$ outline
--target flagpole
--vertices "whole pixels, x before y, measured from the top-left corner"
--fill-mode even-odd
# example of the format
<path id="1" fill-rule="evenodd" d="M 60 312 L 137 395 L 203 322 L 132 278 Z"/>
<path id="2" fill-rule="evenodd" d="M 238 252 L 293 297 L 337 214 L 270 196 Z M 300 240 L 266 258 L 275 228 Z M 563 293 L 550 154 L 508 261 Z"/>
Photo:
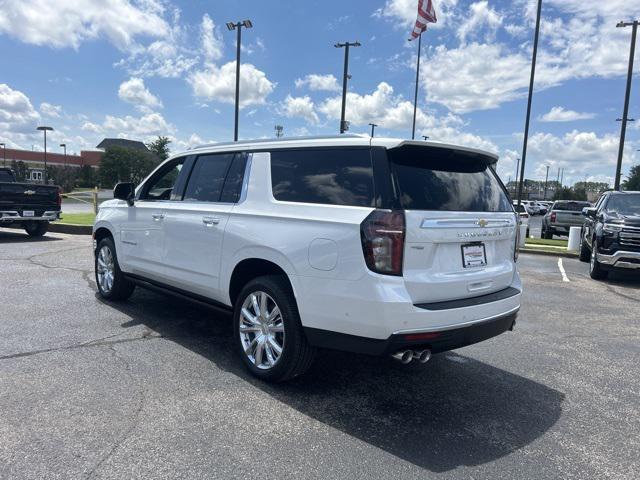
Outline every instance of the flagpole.
<path id="1" fill-rule="evenodd" d="M 530 123 L 531 108 L 534 84 L 538 45 L 540 25 L 542 0 L 538 0 L 537 7 L 537 14 L 534 38 L 531 69 L 529 89 L 524 136 L 523 149 L 521 161 L 520 180 L 518 186 L 518 196 L 517 200 L 518 210 L 521 203 L 521 199 L 524 180 L 525 167 Z"/>
<path id="2" fill-rule="evenodd" d="M 416 72 L 416 78 L 414 100 L 413 122 L 412 131 L 412 140 L 416 139 L 415 138 L 416 121 L 417 111 L 418 93 L 419 85 L 420 64 L 421 54 L 421 44 L 422 32 L 419 36 L 418 47 L 417 65 Z"/>

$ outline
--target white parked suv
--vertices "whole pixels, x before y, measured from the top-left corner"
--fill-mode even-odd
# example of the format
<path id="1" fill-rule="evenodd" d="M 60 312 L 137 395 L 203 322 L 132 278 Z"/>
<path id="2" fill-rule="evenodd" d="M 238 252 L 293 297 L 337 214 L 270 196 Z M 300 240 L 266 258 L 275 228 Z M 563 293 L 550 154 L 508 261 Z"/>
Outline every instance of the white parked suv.
<path id="1" fill-rule="evenodd" d="M 520 304 L 522 287 L 517 268 L 516 216 L 506 192 L 493 169 L 497 156 L 477 150 L 435 143 L 351 136 L 222 143 L 195 149 L 166 160 L 137 187 L 123 182 L 115 187 L 114 199 L 101 204 L 94 228 L 96 279 L 100 295 L 109 301 L 129 298 L 136 285 L 167 291 L 232 310 L 237 351 L 249 370 L 261 379 L 279 381 L 301 374 L 311 365 L 316 348 L 329 348 L 378 355 L 391 355 L 407 364 L 412 358 L 426 363 L 431 354 L 458 348 L 493 337 L 513 327 Z"/>

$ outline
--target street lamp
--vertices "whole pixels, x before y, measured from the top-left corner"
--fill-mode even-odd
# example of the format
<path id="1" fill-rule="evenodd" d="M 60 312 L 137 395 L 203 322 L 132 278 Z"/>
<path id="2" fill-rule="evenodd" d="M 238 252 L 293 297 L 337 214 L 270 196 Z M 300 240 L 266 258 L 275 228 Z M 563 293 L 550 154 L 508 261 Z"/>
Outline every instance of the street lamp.
<path id="1" fill-rule="evenodd" d="M 372 139 L 374 137 L 375 129 L 375 128 L 379 126 L 379 125 L 374 123 L 370 123 L 367 125 L 371 126 L 371 135 Z"/>
<path id="2" fill-rule="evenodd" d="M 349 56 L 350 47 L 360 47 L 361 45 L 359 41 L 353 42 L 337 43 L 333 46 L 336 48 L 345 48 L 344 67 L 343 80 L 342 103 L 341 113 L 340 132 L 342 134 L 348 130 L 348 123 L 345 118 L 346 108 L 346 100 L 347 86 L 348 80 L 352 77 L 348 74 Z"/>
<path id="3" fill-rule="evenodd" d="M 235 118 L 234 141 L 238 141 L 239 119 L 239 101 L 240 79 L 240 67 L 241 45 L 241 32 L 243 27 L 248 29 L 253 27 L 251 20 L 245 20 L 237 23 L 229 22 L 225 24 L 230 32 L 237 29 L 237 45 L 236 68 L 236 80 L 235 103 Z"/>
<path id="4" fill-rule="evenodd" d="M 3 148 L 3 167 L 6 166 L 6 147 L 5 143 L 0 143 L 0 147 L 1 145 Z"/>
<path id="5" fill-rule="evenodd" d="M 44 133 L 44 174 L 43 179 L 44 177 L 44 183 L 47 184 L 47 131 L 51 131 L 55 130 L 51 127 L 47 126 L 41 126 L 37 127 L 38 132 L 39 131 L 43 131 Z"/>
<path id="6" fill-rule="evenodd" d="M 67 156 L 66 147 L 66 143 L 61 143 L 63 144 L 59 144 L 61 145 L 59 146 L 64 148 L 64 163 L 65 169 L 67 166 Z"/>
<path id="7" fill-rule="evenodd" d="M 425 141 L 426 141 L 431 137 L 424 135 L 422 135 L 422 137 L 424 140 Z"/>

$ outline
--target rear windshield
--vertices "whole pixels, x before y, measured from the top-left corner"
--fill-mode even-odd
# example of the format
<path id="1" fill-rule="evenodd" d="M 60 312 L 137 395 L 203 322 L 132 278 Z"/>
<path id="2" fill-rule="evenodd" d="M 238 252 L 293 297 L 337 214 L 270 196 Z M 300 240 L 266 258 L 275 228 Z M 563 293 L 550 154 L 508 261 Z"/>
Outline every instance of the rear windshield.
<path id="1" fill-rule="evenodd" d="M 488 166 L 486 158 L 472 153 L 441 148 L 421 148 L 423 149 L 390 150 L 389 155 L 399 191 L 400 201 L 402 208 L 414 210 L 463 211 L 470 212 L 512 212 L 513 208 L 503 188 L 492 169 Z"/>
<path id="2" fill-rule="evenodd" d="M 583 208 L 592 206 L 587 202 L 556 202 L 553 207 L 552 210 L 564 211 L 568 211 L 581 212 Z"/>
<path id="3" fill-rule="evenodd" d="M 13 182 L 14 178 L 12 173 L 6 170 L 0 170 L 0 182 Z"/>

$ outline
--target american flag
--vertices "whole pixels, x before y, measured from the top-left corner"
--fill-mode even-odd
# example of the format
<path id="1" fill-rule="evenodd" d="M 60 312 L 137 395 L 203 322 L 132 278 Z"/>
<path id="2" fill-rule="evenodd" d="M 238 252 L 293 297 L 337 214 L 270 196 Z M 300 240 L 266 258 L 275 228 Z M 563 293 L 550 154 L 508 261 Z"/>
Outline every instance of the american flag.
<path id="1" fill-rule="evenodd" d="M 427 23 L 436 23 L 437 21 L 435 10 L 433 5 L 432 0 L 419 0 L 417 17 L 414 29 L 413 29 L 410 40 L 418 38 L 427 28 Z"/>

